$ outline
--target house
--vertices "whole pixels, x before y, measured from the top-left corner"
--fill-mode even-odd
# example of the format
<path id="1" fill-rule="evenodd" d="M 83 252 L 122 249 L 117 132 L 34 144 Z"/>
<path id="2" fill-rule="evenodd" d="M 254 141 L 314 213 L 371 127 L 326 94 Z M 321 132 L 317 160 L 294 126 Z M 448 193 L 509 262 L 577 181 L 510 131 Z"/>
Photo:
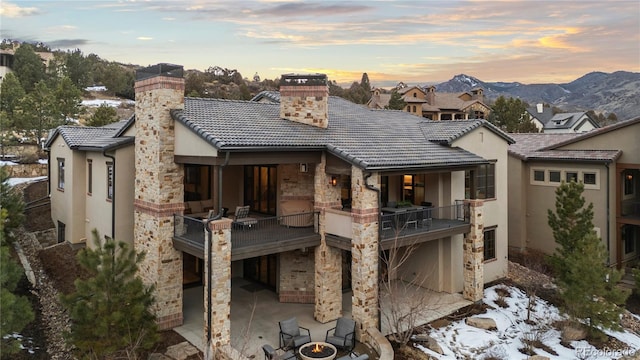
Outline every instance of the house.
<path id="1" fill-rule="evenodd" d="M 4 49 L 0 49 L 0 84 L 5 77 L 7 73 L 12 72 L 14 61 L 15 55 L 15 51 L 20 45 L 19 43 L 15 43 L 11 48 Z M 55 56 L 52 52 L 35 52 L 41 59 L 45 68 L 49 66 L 49 63 L 53 60 Z"/>
<path id="2" fill-rule="evenodd" d="M 597 121 L 587 112 L 559 113 L 554 114 L 551 108 L 540 103 L 533 107 L 526 108 L 526 113 L 530 116 L 531 120 L 539 131 L 547 133 L 578 133 L 587 132 L 600 127 Z"/>
<path id="3" fill-rule="evenodd" d="M 609 253 L 609 264 L 620 267 L 637 259 L 640 239 L 640 145 L 638 141 L 640 134 L 640 117 L 593 130 L 584 134 L 562 133 L 510 134 L 517 142 L 509 146 L 509 245 L 511 251 L 522 251 L 528 249 L 535 249 L 549 254 L 553 252 L 556 246 L 551 230 L 547 222 L 547 209 L 555 209 L 555 190 L 562 181 L 580 181 L 586 186 L 583 195 L 588 203 L 594 203 L 594 219 L 595 231 L 602 239 Z"/>
<path id="4" fill-rule="evenodd" d="M 450 93 L 436 92 L 435 86 L 431 86 L 424 88 L 417 86 L 408 86 L 397 89 L 402 96 L 403 101 L 407 104 L 404 111 L 433 120 L 454 120 L 475 118 L 478 119 L 483 119 L 487 118 L 490 112 L 490 108 L 484 102 L 483 90 L 478 88 L 469 92 L 457 93 Z M 383 109 L 388 105 L 391 94 L 385 93 L 379 88 L 372 89 L 372 96 L 367 105 L 370 109 Z"/>
<path id="5" fill-rule="evenodd" d="M 64 241 L 81 244 L 93 227 L 101 227 L 107 235 L 132 240 L 136 249 L 147 253 L 139 272 L 145 282 L 156 286 L 157 314 L 160 328 L 175 327 L 183 322 L 183 285 L 193 281 L 205 283 L 205 327 L 216 348 L 230 343 L 231 278 L 247 278 L 263 284 L 274 292 L 280 301 L 314 304 L 314 318 L 322 324 L 342 316 L 343 289 L 351 289 L 352 316 L 357 323 L 356 338 L 362 342 L 375 342 L 380 328 L 379 281 L 415 282 L 415 274 L 428 271 L 428 282 L 415 284 L 443 293 L 459 293 L 471 302 L 482 299 L 484 283 L 507 276 L 507 174 L 509 136 L 484 120 L 432 121 L 403 112 L 371 110 L 329 94 L 326 74 L 282 75 L 280 92 L 263 92 L 251 101 L 194 98 L 184 97 L 183 67 L 160 63 L 136 72 L 136 117 L 116 129 L 59 127 L 46 142 L 52 164 L 50 177 L 53 184 L 62 177 L 64 184 L 52 190 L 52 216 Z M 382 263 L 381 254 L 412 249 L 410 259 L 402 264 Z M 120 221 L 130 234 L 108 231 L 108 222 L 120 230 Z M 120 216 L 120 209 L 134 220 L 132 228 Z M 96 207 L 101 212 L 101 219 L 89 214 Z M 94 198 L 104 203 L 89 205 Z M 111 163 L 116 173 L 107 171 Z M 109 200 L 110 188 L 115 201 Z"/>

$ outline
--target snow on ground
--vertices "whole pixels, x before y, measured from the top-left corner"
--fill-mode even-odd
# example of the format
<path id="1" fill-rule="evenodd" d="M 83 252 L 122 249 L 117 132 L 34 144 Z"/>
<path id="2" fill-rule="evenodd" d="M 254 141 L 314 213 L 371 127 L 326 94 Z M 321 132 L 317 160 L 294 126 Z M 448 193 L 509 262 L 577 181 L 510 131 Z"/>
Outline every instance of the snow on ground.
<path id="1" fill-rule="evenodd" d="M 93 99 L 95 100 L 84 100 L 82 101 L 82 105 L 90 107 L 98 107 L 104 104 L 105 105 L 112 107 L 118 107 L 122 104 L 135 104 L 135 102 L 127 99 L 123 100 L 98 99 Z"/>
<path id="2" fill-rule="evenodd" d="M 523 340 L 536 338 L 541 340 L 546 345 L 558 354 L 554 355 L 538 348 L 534 350 L 537 354 L 554 359 L 589 359 L 594 360 L 615 359 L 632 354 L 640 348 L 640 336 L 627 331 L 623 332 L 604 331 L 609 335 L 627 344 L 629 349 L 624 351 L 598 350 L 585 341 L 575 341 L 570 344 L 575 348 L 570 349 L 560 344 L 561 335 L 559 330 L 555 329 L 552 325 L 556 320 L 563 320 L 568 318 L 554 306 L 536 297 L 535 306 L 530 317 L 536 322 L 530 326 L 526 322 L 528 299 L 525 293 L 516 287 L 508 287 L 504 285 L 497 285 L 484 290 L 484 303 L 494 308 L 477 317 L 488 317 L 495 320 L 498 330 L 489 331 L 469 326 L 462 320 L 454 322 L 444 327 L 430 331 L 430 336 L 435 339 L 442 348 L 444 355 L 440 355 L 420 345 L 417 347 L 434 358 L 452 360 L 462 358 L 466 355 L 474 359 L 481 359 L 491 357 L 503 359 L 527 359 L 526 355 L 517 350 L 526 346 Z M 508 306 L 504 309 L 495 303 L 499 296 L 495 289 L 501 287 L 507 287 L 511 295 L 504 298 Z"/>
<path id="3" fill-rule="evenodd" d="M 85 91 L 91 91 L 100 92 L 107 91 L 107 90 L 106 86 L 90 86 L 85 88 Z"/>
<path id="4" fill-rule="evenodd" d="M 6 181 L 8 185 L 13 186 L 17 185 L 18 184 L 26 183 L 34 181 L 42 180 L 43 179 L 47 179 L 47 176 L 39 176 L 41 177 L 21 178 L 8 178 Z"/>

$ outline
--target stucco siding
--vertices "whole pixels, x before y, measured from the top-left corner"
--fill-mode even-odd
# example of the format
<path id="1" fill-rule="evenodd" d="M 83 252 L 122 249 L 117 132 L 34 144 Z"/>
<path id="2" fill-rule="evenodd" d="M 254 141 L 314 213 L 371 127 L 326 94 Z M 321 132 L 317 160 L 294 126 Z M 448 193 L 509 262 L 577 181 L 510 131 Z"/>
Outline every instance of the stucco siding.
<path id="1" fill-rule="evenodd" d="M 111 162 L 112 160 L 103 156 L 100 152 L 91 152 L 87 154 L 87 159 L 92 161 L 92 189 L 91 194 L 87 193 L 86 198 L 86 226 L 84 230 L 85 236 L 88 240 L 88 246 L 94 247 L 92 232 L 95 228 L 102 239 L 106 236 L 112 237 L 111 223 L 112 213 L 111 201 L 107 200 L 107 162 Z M 85 160 L 85 167 L 87 166 Z"/>
<path id="2" fill-rule="evenodd" d="M 510 156 L 508 160 L 508 170 L 509 168 L 508 185 L 509 198 L 508 205 L 508 223 L 509 221 L 508 238 L 509 246 L 517 251 L 521 251 L 525 249 L 527 245 L 526 228 L 527 216 L 527 212 L 522 210 L 527 208 L 527 199 L 526 192 L 528 177 L 526 173 L 526 169 L 521 160 Z"/>
<path id="3" fill-rule="evenodd" d="M 175 127 L 175 155 L 190 156 L 210 156 L 214 157 L 217 156 L 217 151 L 212 145 L 208 143 L 182 124 L 174 121 Z"/>
<path id="4" fill-rule="evenodd" d="M 563 146 L 559 149 L 579 149 L 602 150 L 622 150 L 622 155 L 617 161 L 621 163 L 631 163 L 636 164 L 640 163 L 640 123 L 636 123 L 631 125 L 600 134 L 598 136 L 588 137 L 581 141 Z"/>
<path id="5" fill-rule="evenodd" d="M 115 223 L 115 240 L 122 241 L 129 243 L 133 248 L 134 212 L 134 196 L 135 170 L 133 161 L 135 148 L 134 146 L 130 146 L 116 150 L 115 154 L 116 160 L 116 190 L 115 194 L 117 207 Z"/>

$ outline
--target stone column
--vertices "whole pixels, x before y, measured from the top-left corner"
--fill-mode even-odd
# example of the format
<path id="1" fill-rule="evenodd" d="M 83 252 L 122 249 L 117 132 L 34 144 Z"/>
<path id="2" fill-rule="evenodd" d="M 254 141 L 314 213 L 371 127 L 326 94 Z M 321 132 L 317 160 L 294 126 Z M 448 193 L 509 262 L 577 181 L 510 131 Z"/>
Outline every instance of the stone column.
<path id="1" fill-rule="evenodd" d="M 352 217 L 353 221 L 352 256 L 352 315 L 356 323 L 356 338 L 362 341 L 366 341 L 367 328 L 379 328 L 379 263 L 378 222 L 379 218 L 378 193 L 366 187 L 362 170 L 353 166 L 352 171 Z M 379 188 L 380 183 L 378 173 L 367 180 L 370 185 Z"/>
<path id="2" fill-rule="evenodd" d="M 211 249 L 208 240 L 209 233 L 205 230 L 205 261 L 204 316 L 204 344 L 208 344 L 208 327 L 211 326 L 211 342 L 208 346 L 213 349 L 230 344 L 231 280 L 231 229 L 232 219 L 223 218 L 209 223 L 209 228 L 211 232 Z M 211 281 L 209 284 L 209 270 L 211 266 Z M 208 323 L 210 313 L 211 315 L 211 324 Z"/>
<path id="3" fill-rule="evenodd" d="M 482 300 L 483 296 L 483 292 L 484 280 L 483 276 L 484 244 L 483 232 L 484 228 L 483 211 L 483 200 L 465 200 L 465 204 L 469 204 L 470 220 L 471 226 L 470 231 L 465 237 L 463 245 L 463 260 L 464 266 L 463 275 L 464 279 L 463 290 L 463 297 L 468 300 L 476 302 Z"/>
<path id="4" fill-rule="evenodd" d="M 342 254 L 341 250 L 327 246 L 325 238 L 325 210 L 329 208 L 341 206 L 340 199 L 339 189 L 330 185 L 330 176 L 326 174 L 326 158 L 324 154 L 320 163 L 316 165 L 314 183 L 314 202 L 316 211 L 320 211 L 319 228 L 319 232 L 321 235 L 321 245 L 315 248 L 315 299 L 314 318 L 318 321 L 324 323 L 334 320 L 342 315 Z"/>
<path id="5" fill-rule="evenodd" d="M 134 238 L 134 247 L 136 251 L 146 251 L 146 257 L 139 267 L 139 274 L 147 285 L 154 285 L 156 302 L 154 309 L 160 329 L 166 329 L 181 325 L 183 321 L 182 309 L 183 301 L 182 280 L 182 253 L 174 249 L 172 242 L 174 219 L 173 214 L 183 212 L 183 166 L 174 163 L 174 122 L 169 112 L 172 109 L 184 108 L 184 80 L 181 76 L 182 67 L 163 64 L 139 70 L 135 87 L 136 98 L 135 113 L 136 117 L 135 156 Z"/>

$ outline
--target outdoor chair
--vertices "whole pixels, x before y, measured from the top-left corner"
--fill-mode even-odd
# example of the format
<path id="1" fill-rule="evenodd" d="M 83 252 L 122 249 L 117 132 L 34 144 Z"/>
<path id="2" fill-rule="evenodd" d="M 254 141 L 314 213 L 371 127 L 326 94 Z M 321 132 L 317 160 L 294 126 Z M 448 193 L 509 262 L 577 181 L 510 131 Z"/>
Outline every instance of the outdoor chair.
<path id="1" fill-rule="evenodd" d="M 253 225 L 257 224 L 257 219 L 248 216 L 250 210 L 250 206 L 237 206 L 234 216 L 233 224 L 235 228 L 243 229 L 247 228 L 251 228 Z"/>
<path id="2" fill-rule="evenodd" d="M 307 343 L 311 342 L 310 330 L 306 328 L 299 326 L 296 318 L 294 317 L 289 319 L 279 322 L 280 332 L 280 347 L 288 349 L 291 348 L 296 348 Z"/>
<path id="3" fill-rule="evenodd" d="M 335 327 L 327 330 L 325 342 L 329 343 L 341 349 L 351 351 L 355 346 L 355 328 L 356 324 L 354 320 L 349 318 L 341 317 L 337 320 Z M 330 333 L 333 331 L 331 335 Z"/>
<path id="4" fill-rule="evenodd" d="M 266 344 L 262 346 L 265 356 L 265 360 L 285 360 L 296 359 L 295 351 L 291 350 L 284 351 L 281 349 L 274 349 L 270 344 Z"/>
<path id="5" fill-rule="evenodd" d="M 369 358 L 370 357 L 366 354 L 358 355 L 355 353 L 351 352 L 348 354 L 343 356 L 336 359 L 337 360 L 368 360 Z"/>

